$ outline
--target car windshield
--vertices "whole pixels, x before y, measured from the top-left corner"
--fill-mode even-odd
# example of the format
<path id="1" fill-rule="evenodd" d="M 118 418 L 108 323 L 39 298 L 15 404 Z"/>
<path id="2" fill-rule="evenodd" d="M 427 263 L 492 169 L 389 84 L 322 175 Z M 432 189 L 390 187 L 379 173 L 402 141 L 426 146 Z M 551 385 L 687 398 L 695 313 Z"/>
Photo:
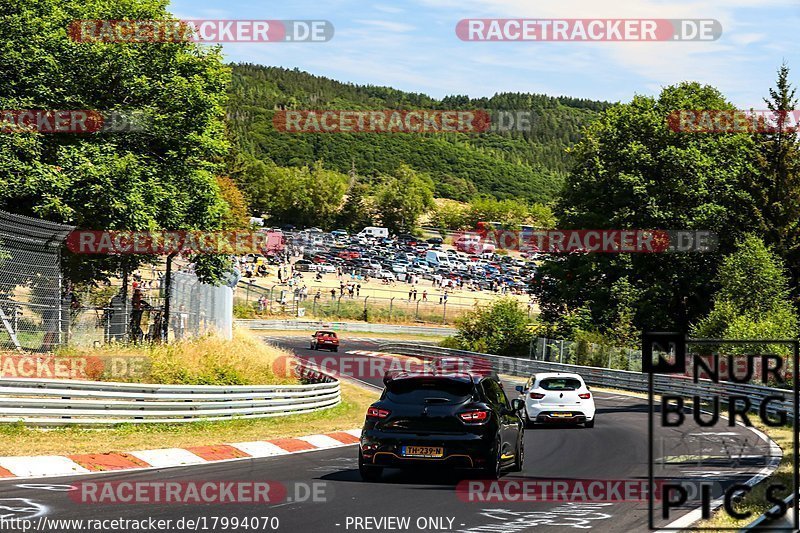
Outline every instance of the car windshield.
<path id="1" fill-rule="evenodd" d="M 566 391 L 578 390 L 582 385 L 581 381 L 575 378 L 545 378 L 540 383 L 540 387 L 545 390 Z"/>

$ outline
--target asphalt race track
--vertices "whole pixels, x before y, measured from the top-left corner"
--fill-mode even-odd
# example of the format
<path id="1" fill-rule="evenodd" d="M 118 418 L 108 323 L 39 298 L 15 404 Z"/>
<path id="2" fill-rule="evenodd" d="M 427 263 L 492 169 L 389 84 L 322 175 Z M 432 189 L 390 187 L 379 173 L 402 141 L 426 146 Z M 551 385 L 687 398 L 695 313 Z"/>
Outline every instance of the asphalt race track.
<path id="1" fill-rule="evenodd" d="M 213 517 L 277 517 L 278 521 L 250 530 L 298 532 L 374 531 L 454 531 L 507 532 L 538 530 L 648 531 L 648 505 L 646 501 L 606 502 L 555 502 L 463 501 L 454 489 L 466 477 L 430 470 L 406 473 L 388 469 L 380 483 L 362 482 L 357 470 L 356 445 L 333 449 L 268 458 L 240 460 L 207 465 L 27 481 L 9 480 L 0 482 L 0 517 L 63 519 L 177 519 L 206 517 L 206 531 L 246 531 L 240 528 L 210 528 Z M 596 392 L 597 422 L 593 430 L 580 427 L 535 428 L 526 431 L 524 471 L 502 477 L 507 481 L 579 479 L 646 480 L 648 475 L 647 400 L 612 393 Z M 702 428 L 690 424 L 661 433 L 655 456 L 665 470 L 656 470 L 657 476 L 712 481 L 721 485 L 748 480 L 763 467 L 766 444 L 744 427 Z M 278 481 L 287 487 L 290 500 L 272 505 L 258 504 L 191 505 L 175 504 L 80 504 L 68 496 L 71 485 L 83 481 Z M 329 356 L 328 352 L 311 352 L 306 337 L 271 339 L 305 357 Z M 374 342 L 345 340 L 336 356 L 363 357 L 346 353 L 352 350 L 376 350 Z M 658 516 L 657 525 L 665 525 L 699 505 L 695 502 L 673 512 L 668 521 Z M 317 487 L 320 501 L 305 500 L 307 487 Z M 727 458 L 703 461 L 697 456 L 723 455 Z M 381 380 L 369 376 L 362 381 L 379 384 Z M 73 531 L 68 526 L 43 531 Z M 735 443 L 735 459 L 731 460 L 731 443 Z M 505 383 L 506 389 L 513 391 L 513 383 Z"/>

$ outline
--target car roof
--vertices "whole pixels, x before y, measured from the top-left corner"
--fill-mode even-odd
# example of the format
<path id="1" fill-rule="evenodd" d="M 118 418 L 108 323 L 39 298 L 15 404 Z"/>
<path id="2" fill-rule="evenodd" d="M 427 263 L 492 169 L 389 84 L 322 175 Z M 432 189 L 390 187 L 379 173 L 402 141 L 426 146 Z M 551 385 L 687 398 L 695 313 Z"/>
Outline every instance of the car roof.
<path id="1" fill-rule="evenodd" d="M 424 378 L 429 379 L 437 379 L 451 381 L 456 381 L 464 383 L 479 383 L 486 376 L 464 372 L 449 372 L 441 374 L 426 372 L 388 371 L 384 376 L 383 381 L 387 386 L 389 383 L 407 380 Z"/>
<path id="2" fill-rule="evenodd" d="M 557 377 L 564 378 L 575 378 L 579 379 L 583 382 L 583 377 L 576 373 L 557 372 L 553 372 L 549 373 L 536 373 L 531 376 L 539 380 L 549 378 L 553 378 Z"/>

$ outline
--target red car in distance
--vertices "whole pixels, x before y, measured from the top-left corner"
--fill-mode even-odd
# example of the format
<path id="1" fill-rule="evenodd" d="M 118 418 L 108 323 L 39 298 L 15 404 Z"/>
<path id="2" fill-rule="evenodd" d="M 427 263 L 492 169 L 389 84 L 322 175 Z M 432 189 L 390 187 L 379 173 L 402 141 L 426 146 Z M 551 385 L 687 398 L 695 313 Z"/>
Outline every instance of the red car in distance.
<path id="1" fill-rule="evenodd" d="M 326 330 L 320 330 L 312 334 L 312 339 L 310 343 L 310 349 L 315 350 L 324 349 L 328 349 L 334 352 L 338 352 L 339 345 L 340 345 L 338 337 L 335 332 Z"/>

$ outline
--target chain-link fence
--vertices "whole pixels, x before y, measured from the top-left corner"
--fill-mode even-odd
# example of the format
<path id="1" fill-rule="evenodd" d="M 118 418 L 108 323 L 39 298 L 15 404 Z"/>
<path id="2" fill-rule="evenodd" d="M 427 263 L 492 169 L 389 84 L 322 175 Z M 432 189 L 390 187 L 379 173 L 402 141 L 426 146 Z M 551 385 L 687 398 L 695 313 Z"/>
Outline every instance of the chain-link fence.
<path id="1" fill-rule="evenodd" d="M 640 350 L 595 343 L 581 340 L 575 341 L 560 339 L 550 339 L 542 337 L 534 337 L 531 341 L 528 355 L 530 359 L 567 364 L 573 364 L 585 366 L 591 366 L 634 371 L 642 371 L 642 354 Z"/>
<path id="2" fill-rule="evenodd" d="M 0 211 L 0 349 L 10 349 L 36 351 L 45 351 L 65 342 L 69 319 L 70 301 L 62 296 L 62 278 L 60 266 L 60 246 L 72 227 Z"/>
<path id="3" fill-rule="evenodd" d="M 227 286 L 216 286 L 200 282 L 193 272 L 172 272 L 170 310 L 168 328 L 164 324 L 165 286 L 163 278 L 152 284 L 138 282 L 136 288 L 132 285 L 128 289 L 127 306 L 121 287 L 117 284 L 110 287 L 111 299 L 103 306 L 82 305 L 71 311 L 68 332 L 71 344 L 84 346 L 112 342 L 160 342 L 165 338 L 170 341 L 186 339 L 213 332 L 230 339 L 232 335 L 233 309 L 232 289 Z M 91 300 L 85 295 L 78 295 L 83 302 Z"/>
<path id="4" fill-rule="evenodd" d="M 336 320 L 361 320 L 369 322 L 379 322 L 451 324 L 460 316 L 466 312 L 474 309 L 474 305 L 455 303 L 441 292 L 431 293 L 418 291 L 409 298 L 397 297 L 381 297 L 363 294 L 370 291 L 354 291 L 352 295 L 348 290 L 332 289 L 320 289 L 310 293 L 286 284 L 274 284 L 267 289 L 243 280 L 237 287 L 234 300 L 239 318 L 251 318 L 255 316 L 308 317 Z"/>
<path id="5" fill-rule="evenodd" d="M 214 331 L 229 339 L 232 333 L 232 291 L 231 287 L 202 284 L 192 272 L 173 272 L 171 287 L 171 309 L 169 325 L 164 324 L 165 284 L 163 276 L 156 277 L 156 266 L 152 267 L 152 279 L 143 279 L 137 274 L 124 290 L 121 277 L 93 288 L 88 285 L 82 292 L 63 280 L 61 268 L 61 246 L 73 227 L 0 211 L 0 349 L 47 351 L 64 344 L 87 346 L 111 342 L 162 341 L 166 333 L 169 340 L 188 338 Z"/>
<path id="6" fill-rule="evenodd" d="M 188 337 L 193 337 L 213 331 L 228 339 L 232 337 L 233 313 L 233 288 L 224 285 L 217 286 L 201 283 L 193 273 L 187 272 L 177 272 L 172 274 L 170 310 L 170 322 L 171 338 L 178 340 Z"/>

